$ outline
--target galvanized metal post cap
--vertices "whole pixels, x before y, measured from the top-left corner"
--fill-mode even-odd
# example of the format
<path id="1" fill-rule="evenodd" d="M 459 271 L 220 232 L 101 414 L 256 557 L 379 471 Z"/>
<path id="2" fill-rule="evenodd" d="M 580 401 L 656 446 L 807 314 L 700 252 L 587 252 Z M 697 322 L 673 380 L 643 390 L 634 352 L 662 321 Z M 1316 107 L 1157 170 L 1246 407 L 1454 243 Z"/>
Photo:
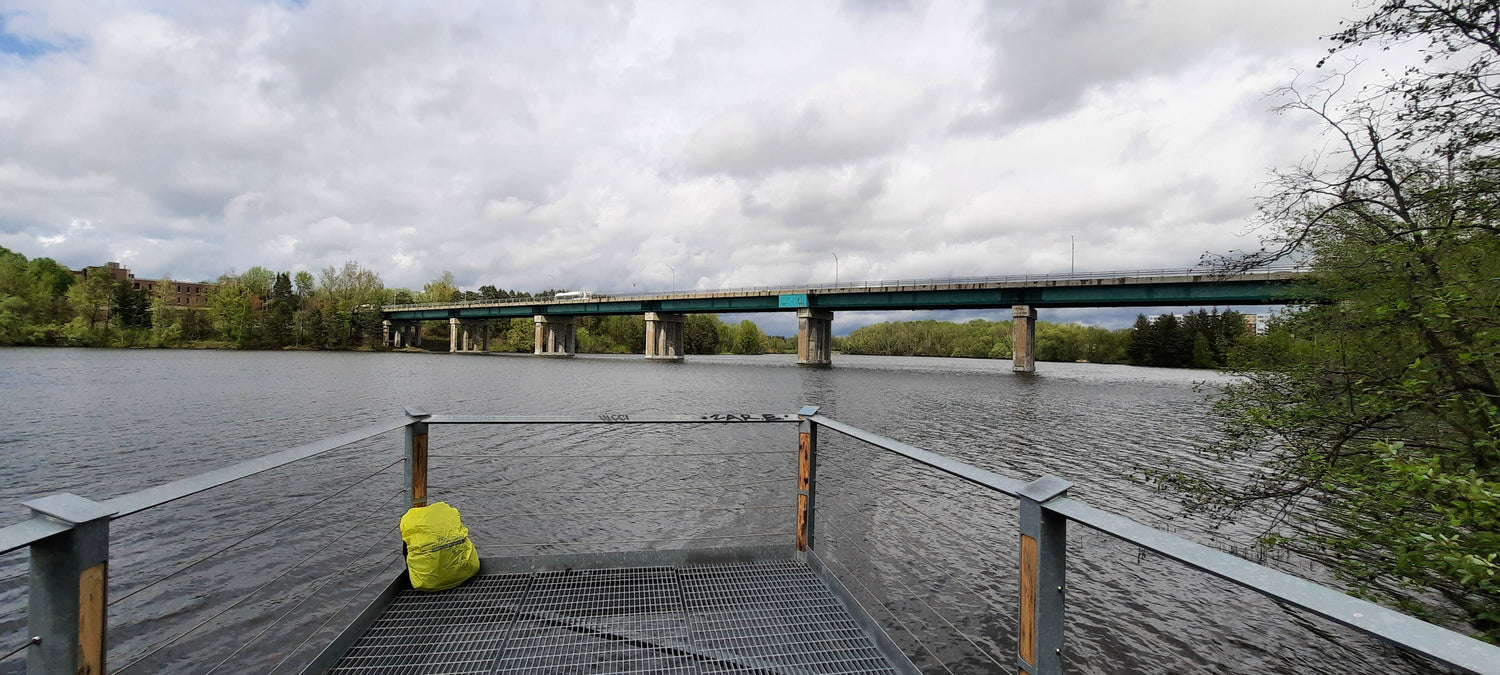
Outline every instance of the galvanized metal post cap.
<path id="1" fill-rule="evenodd" d="M 1019 495 L 1027 499 L 1041 503 L 1063 495 L 1073 486 L 1071 482 L 1055 476 L 1043 476 L 1020 488 Z"/>
<path id="2" fill-rule="evenodd" d="M 115 512 L 102 504 L 70 493 L 60 493 L 22 503 L 34 512 L 75 525 L 113 516 Z"/>

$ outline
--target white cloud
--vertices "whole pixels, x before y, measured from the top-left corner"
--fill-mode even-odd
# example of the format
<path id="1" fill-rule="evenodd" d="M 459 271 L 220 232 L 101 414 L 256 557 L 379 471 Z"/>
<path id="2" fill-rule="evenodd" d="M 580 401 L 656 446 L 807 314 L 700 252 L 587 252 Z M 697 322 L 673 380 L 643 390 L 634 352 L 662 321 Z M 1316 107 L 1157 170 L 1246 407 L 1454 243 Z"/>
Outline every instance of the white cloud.
<path id="1" fill-rule="evenodd" d="M 198 279 L 255 266 L 314 270 L 355 258 L 396 286 L 416 288 L 449 269 L 465 287 L 643 289 L 677 287 L 703 287 L 832 281 L 835 250 L 841 279 L 1065 271 L 1069 234 L 1077 237 L 1079 270 L 1188 266 L 1204 251 L 1236 247 L 1264 169 L 1297 161 L 1312 145 L 1305 123 L 1272 116 L 1262 95 L 1322 55 L 1316 35 L 1333 31 L 1349 7 L 1341 0 L 1210 3 L 1182 0 L 987 3 L 971 0 L 917 2 L 743 3 L 634 2 L 414 4 L 328 0 L 312 3 L 157 3 L 147 6 L 20 0 L 7 14 L 6 29 L 67 47 L 30 60 L 0 60 L 0 244 L 79 268 L 131 250 L 138 275 Z M 80 237 L 74 222 L 95 226 Z"/>

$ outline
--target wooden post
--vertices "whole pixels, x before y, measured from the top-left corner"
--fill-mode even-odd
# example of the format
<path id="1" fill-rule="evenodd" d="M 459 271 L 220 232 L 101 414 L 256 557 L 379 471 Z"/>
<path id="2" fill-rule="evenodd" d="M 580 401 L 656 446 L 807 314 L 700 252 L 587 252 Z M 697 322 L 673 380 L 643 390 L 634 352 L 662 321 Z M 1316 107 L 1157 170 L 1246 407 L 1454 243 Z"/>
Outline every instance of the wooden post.
<path id="1" fill-rule="evenodd" d="M 802 417 L 799 427 L 798 462 L 798 483 L 796 537 L 796 547 L 798 551 L 814 550 L 815 511 L 817 456 L 817 424 L 808 418 L 816 414 L 818 408 L 814 406 L 807 406 L 797 413 Z"/>
<path id="2" fill-rule="evenodd" d="M 106 664 L 108 554 L 110 511 L 98 503 L 72 494 L 57 494 L 26 503 L 33 512 L 71 525 L 71 529 L 31 544 L 28 622 L 29 634 L 42 638 L 29 650 L 26 661 L 28 675 L 63 673 L 82 675 L 104 675 Z"/>
<path id="3" fill-rule="evenodd" d="M 1064 609 L 1065 555 L 1066 519 L 1045 509 L 1043 503 L 1066 494 L 1072 483 L 1055 477 L 1043 477 L 1025 486 L 1020 492 L 1020 607 L 1017 665 L 1021 672 L 1031 675 L 1060 675 Z"/>
<path id="4" fill-rule="evenodd" d="M 428 425 L 420 420 L 431 415 L 424 413 L 417 415 L 412 409 L 408 409 L 408 414 L 418 418 L 406 426 L 405 437 L 405 486 L 408 492 L 410 509 L 427 505 L 428 463 Z"/>

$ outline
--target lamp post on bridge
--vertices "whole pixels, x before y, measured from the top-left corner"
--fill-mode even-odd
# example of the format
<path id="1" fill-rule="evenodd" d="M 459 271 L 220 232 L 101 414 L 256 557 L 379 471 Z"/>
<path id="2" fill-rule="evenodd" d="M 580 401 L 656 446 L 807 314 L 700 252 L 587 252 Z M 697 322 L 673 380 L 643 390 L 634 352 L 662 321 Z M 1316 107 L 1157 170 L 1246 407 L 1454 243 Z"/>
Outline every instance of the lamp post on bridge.
<path id="1" fill-rule="evenodd" d="M 675 269 L 672 265 L 668 264 L 663 264 L 671 271 L 671 282 L 669 288 L 669 292 L 675 292 Z"/>
<path id="2" fill-rule="evenodd" d="M 839 280 L 839 259 L 836 252 L 831 252 L 835 261 L 835 285 L 837 285 Z"/>

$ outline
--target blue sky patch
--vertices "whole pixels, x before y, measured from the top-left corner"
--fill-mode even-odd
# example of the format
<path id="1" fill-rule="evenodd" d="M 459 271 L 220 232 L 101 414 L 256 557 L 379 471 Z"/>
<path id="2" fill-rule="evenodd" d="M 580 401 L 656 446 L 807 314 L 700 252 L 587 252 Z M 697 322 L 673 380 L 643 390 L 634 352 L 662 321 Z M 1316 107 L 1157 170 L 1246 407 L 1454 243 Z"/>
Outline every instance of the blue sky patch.
<path id="1" fill-rule="evenodd" d="M 59 51 L 64 48 L 48 42 L 15 35 L 7 30 L 7 17 L 0 13 L 0 54 L 13 54 L 28 60 L 34 59 L 51 52 Z"/>

